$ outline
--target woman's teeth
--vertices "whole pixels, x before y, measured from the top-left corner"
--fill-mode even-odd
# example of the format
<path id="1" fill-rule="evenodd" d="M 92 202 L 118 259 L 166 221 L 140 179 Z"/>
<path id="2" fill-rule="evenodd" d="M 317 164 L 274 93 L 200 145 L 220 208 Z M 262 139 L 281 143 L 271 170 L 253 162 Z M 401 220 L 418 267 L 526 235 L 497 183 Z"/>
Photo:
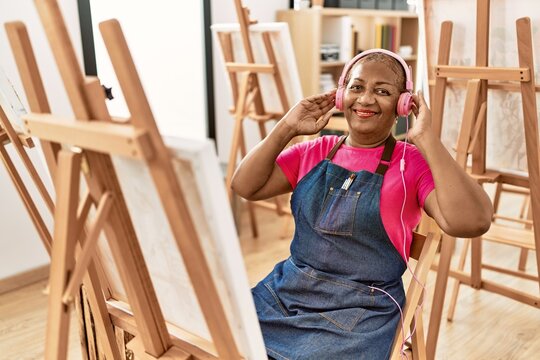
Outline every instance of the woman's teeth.
<path id="1" fill-rule="evenodd" d="M 376 114 L 376 112 L 363 110 L 358 110 L 354 112 L 361 117 L 368 117 L 372 116 Z"/>

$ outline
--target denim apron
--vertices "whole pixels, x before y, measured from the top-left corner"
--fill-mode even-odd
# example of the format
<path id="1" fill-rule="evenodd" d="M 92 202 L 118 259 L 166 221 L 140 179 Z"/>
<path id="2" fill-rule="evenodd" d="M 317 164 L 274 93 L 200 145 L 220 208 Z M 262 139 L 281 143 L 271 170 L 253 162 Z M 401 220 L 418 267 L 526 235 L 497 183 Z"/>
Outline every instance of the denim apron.
<path id="1" fill-rule="evenodd" d="M 272 272 L 257 285 L 252 291 L 268 355 L 275 359 L 372 359 L 379 360 L 388 358 L 396 329 L 400 322 L 400 310 L 388 294 L 403 307 L 405 298 L 401 277 L 407 265 L 388 237 L 384 229 L 380 214 L 380 196 L 383 179 L 391 158 L 396 140 L 390 135 L 386 142 L 382 157 L 375 173 L 366 171 L 352 172 L 331 162 L 332 158 L 346 138 L 341 138 L 326 157 L 301 179 L 291 197 L 291 205 L 296 227 L 289 258 L 277 264 Z"/>

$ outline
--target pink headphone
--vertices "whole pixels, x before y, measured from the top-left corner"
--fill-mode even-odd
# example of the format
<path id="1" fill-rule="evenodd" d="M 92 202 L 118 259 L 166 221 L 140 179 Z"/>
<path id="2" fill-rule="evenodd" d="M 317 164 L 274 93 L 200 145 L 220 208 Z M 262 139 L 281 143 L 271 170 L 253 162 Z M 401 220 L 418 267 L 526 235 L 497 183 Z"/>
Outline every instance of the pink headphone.
<path id="1" fill-rule="evenodd" d="M 401 93 L 397 105 L 397 112 L 398 116 L 408 116 L 412 108 L 413 102 L 412 94 L 413 88 L 413 83 L 411 77 L 412 70 L 400 56 L 390 51 L 383 49 L 370 49 L 355 56 L 344 68 L 339 80 L 336 95 L 335 105 L 338 110 L 343 110 L 343 103 L 346 84 L 344 84 L 346 76 L 352 67 L 363 57 L 372 53 L 381 53 L 390 56 L 399 61 L 405 71 L 406 79 L 406 92 Z"/>

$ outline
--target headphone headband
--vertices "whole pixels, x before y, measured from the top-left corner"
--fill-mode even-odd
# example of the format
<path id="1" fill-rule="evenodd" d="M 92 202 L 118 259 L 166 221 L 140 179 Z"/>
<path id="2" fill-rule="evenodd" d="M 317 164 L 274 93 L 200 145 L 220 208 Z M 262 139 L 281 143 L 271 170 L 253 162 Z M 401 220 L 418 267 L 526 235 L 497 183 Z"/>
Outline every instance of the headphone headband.
<path id="1" fill-rule="evenodd" d="M 402 66 L 405 72 L 406 80 L 406 90 L 412 93 L 413 89 L 413 82 L 411 78 L 411 69 L 403 59 L 403 58 L 393 52 L 385 49 L 376 48 L 374 49 L 366 50 L 355 56 L 352 60 L 348 62 L 343 71 L 339 79 L 338 84 L 338 88 L 345 86 L 344 82 L 347 75 L 351 68 L 362 58 L 370 54 L 375 53 L 381 53 L 389 56 L 397 60 Z"/>
<path id="2" fill-rule="evenodd" d="M 400 116 L 407 116 L 411 111 L 413 104 L 413 100 L 412 96 L 413 86 L 411 75 L 412 70 L 400 56 L 388 50 L 376 48 L 365 51 L 357 55 L 350 61 L 347 64 L 344 68 L 338 82 L 338 88 L 336 92 L 336 98 L 335 102 L 337 110 L 343 110 L 346 84 L 344 84 L 346 76 L 352 67 L 362 58 L 373 53 L 381 53 L 389 56 L 397 60 L 401 65 L 404 70 L 406 78 L 406 84 L 405 82 L 406 91 L 401 93 L 397 102 L 396 113 Z"/>

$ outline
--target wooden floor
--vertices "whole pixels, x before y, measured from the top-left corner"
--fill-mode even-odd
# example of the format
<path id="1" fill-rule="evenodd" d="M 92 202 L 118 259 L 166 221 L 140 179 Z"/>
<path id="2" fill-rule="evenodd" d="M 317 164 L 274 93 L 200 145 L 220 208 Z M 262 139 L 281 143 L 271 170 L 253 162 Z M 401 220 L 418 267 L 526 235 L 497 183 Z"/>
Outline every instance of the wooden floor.
<path id="1" fill-rule="evenodd" d="M 540 310 L 485 291 L 477 291 L 462 285 L 458 304 L 453 322 L 443 320 L 438 346 L 437 359 L 540 359 Z M 0 296 L 0 360 L 23 359 L 43 359 L 43 354 L 46 314 L 46 297 L 43 293 L 46 283 L 40 282 Z M 294 224 L 285 217 L 277 217 L 274 212 L 256 207 L 256 215 L 258 220 L 260 236 L 256 240 L 251 236 L 247 217 L 242 219 L 240 239 L 244 253 L 250 281 L 253 285 L 273 268 L 274 264 L 279 260 L 287 257 Z M 484 247 L 484 261 L 517 268 L 519 253 L 517 249 L 486 243 Z M 530 281 L 522 281 L 486 272 L 486 277 L 518 287 L 527 292 L 538 294 L 538 284 Z M 76 326 L 76 321 L 72 321 L 69 359 L 81 359 Z M 531 251 L 527 265 L 530 273 L 536 273 L 536 262 Z M 428 296 L 423 309 L 426 323 L 430 307 L 430 296 Z M 430 275 L 430 284 L 435 280 L 433 271 Z M 444 314 L 448 303 L 448 293 Z"/>

